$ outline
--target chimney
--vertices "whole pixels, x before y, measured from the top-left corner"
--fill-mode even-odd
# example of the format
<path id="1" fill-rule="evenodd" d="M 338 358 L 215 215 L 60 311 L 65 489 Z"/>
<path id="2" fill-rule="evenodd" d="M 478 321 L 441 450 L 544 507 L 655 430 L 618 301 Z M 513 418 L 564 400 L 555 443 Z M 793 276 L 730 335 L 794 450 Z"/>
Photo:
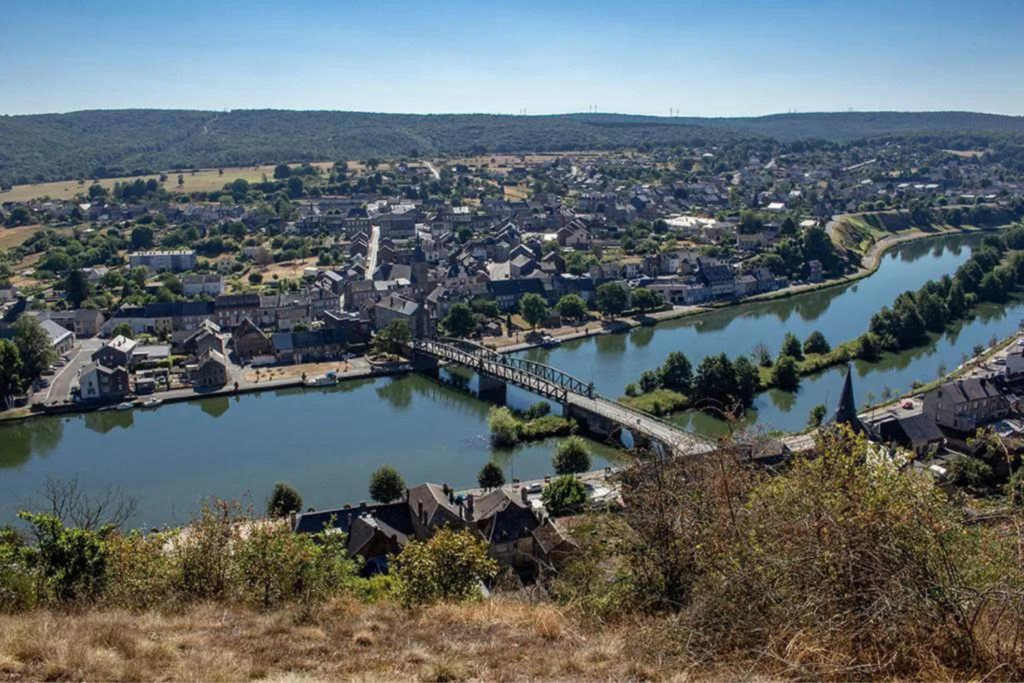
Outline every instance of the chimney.
<path id="1" fill-rule="evenodd" d="M 407 503 L 409 499 L 409 490 L 407 487 L 405 490 L 404 499 Z"/>
<path id="2" fill-rule="evenodd" d="M 359 502 L 359 509 L 365 509 L 367 506 L 366 502 L 367 501 L 363 500 Z"/>
<path id="3" fill-rule="evenodd" d="M 466 509 L 468 514 L 471 515 L 473 511 L 474 505 L 474 495 L 471 493 L 466 495 Z"/>
<path id="4" fill-rule="evenodd" d="M 520 490 L 521 499 L 523 503 L 527 503 L 528 501 L 528 491 L 526 487 L 521 487 Z"/>

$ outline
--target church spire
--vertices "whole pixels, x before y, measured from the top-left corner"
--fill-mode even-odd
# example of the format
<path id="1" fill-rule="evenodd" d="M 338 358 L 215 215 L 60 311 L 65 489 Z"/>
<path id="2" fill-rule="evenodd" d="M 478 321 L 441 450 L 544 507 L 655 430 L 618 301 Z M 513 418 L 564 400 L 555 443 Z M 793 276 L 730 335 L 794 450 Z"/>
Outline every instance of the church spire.
<path id="1" fill-rule="evenodd" d="M 848 425 L 855 433 L 861 433 L 866 431 L 857 414 L 856 405 L 853 392 L 852 381 L 852 366 L 848 365 L 843 387 L 838 405 L 830 423 Z"/>

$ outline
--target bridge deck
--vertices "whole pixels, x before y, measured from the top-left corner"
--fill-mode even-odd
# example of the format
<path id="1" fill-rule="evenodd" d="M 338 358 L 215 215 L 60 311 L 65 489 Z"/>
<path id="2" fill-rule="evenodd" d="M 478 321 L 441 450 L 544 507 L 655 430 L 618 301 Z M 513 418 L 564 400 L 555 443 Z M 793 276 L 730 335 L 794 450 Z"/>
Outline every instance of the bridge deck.
<path id="1" fill-rule="evenodd" d="M 714 447 L 711 443 L 666 421 L 597 395 L 593 386 L 557 369 L 538 363 L 502 354 L 465 340 L 424 340 L 412 342 L 413 350 L 437 359 L 455 363 L 563 403 L 582 409 L 616 423 L 634 434 L 657 442 L 679 453 L 698 453 L 710 451 Z"/>

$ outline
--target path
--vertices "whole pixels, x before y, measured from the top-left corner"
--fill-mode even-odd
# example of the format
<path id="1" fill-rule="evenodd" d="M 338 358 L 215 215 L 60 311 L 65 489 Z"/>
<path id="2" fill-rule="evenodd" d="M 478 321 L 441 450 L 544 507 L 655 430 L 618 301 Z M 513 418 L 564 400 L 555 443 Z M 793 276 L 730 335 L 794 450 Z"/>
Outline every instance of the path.
<path id="1" fill-rule="evenodd" d="M 380 226 L 375 224 L 371 226 L 371 233 L 367 256 L 367 266 L 365 276 L 365 280 L 373 280 L 373 275 L 376 269 L 378 257 L 380 234 Z"/>

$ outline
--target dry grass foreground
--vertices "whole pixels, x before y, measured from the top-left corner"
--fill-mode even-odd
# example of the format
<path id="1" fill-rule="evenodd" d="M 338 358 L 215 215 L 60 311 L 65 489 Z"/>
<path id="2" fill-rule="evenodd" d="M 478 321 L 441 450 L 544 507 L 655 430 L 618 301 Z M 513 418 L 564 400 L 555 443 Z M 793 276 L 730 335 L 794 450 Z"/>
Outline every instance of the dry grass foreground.
<path id="1" fill-rule="evenodd" d="M 686 680 L 695 674 L 650 651 L 650 643 L 660 641 L 654 621 L 601 628 L 573 617 L 551 606 L 499 598 L 483 603 L 437 606 L 409 611 L 389 603 L 371 605 L 343 600 L 309 613 L 296 608 L 265 612 L 207 604 L 169 613 L 93 609 L 77 615 L 42 610 L 0 617 L 0 680 L 119 681 L 123 680 L 210 681 L 290 680 L 404 680 L 437 681 L 486 680 Z M 742 670 L 717 672 L 725 679 L 743 675 Z"/>

